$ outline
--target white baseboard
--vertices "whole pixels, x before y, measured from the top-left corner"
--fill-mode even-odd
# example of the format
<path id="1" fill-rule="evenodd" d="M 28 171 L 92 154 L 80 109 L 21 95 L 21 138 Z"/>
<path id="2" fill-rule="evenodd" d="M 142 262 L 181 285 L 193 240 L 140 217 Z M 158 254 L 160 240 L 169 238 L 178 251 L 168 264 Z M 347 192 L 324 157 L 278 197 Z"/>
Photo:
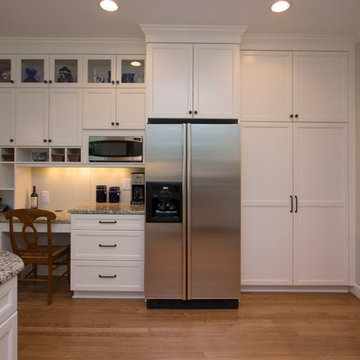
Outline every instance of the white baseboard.
<path id="1" fill-rule="evenodd" d="M 112 292 L 108 291 L 109 292 L 103 291 L 73 291 L 73 298 L 78 299 L 85 298 L 89 298 L 116 299 L 145 299 L 144 293 L 142 292 L 115 292 L 117 291 Z"/>
<path id="2" fill-rule="evenodd" d="M 298 293 L 303 292 L 324 293 L 346 293 L 350 291 L 350 288 L 347 286 L 242 286 L 241 291 L 242 293 L 249 292 L 287 292 Z"/>
<path id="3" fill-rule="evenodd" d="M 360 299 L 360 286 L 355 284 L 350 290 L 350 292 L 356 296 L 356 297 Z"/>

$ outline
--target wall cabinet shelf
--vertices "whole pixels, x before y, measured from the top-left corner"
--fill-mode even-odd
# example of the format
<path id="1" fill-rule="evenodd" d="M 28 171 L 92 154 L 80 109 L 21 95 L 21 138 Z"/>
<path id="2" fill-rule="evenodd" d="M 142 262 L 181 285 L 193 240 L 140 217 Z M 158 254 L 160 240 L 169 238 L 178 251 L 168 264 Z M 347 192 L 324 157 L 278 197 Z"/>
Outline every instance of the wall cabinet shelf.
<path id="1" fill-rule="evenodd" d="M 314 52 L 304 51 L 300 52 L 282 51 L 243 51 L 241 55 L 241 121 L 284 121 L 307 122 L 348 122 L 348 57 L 346 52 Z"/>

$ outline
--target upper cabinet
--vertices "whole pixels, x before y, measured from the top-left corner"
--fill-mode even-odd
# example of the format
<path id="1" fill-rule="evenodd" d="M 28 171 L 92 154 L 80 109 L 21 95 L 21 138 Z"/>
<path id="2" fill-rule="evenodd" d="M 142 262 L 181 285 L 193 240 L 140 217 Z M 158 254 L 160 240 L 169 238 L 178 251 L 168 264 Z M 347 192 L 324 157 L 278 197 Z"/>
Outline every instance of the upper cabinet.
<path id="1" fill-rule="evenodd" d="M 240 51 L 238 45 L 228 44 L 161 44 L 148 44 L 147 50 L 148 60 L 148 118 L 186 118 L 209 119 L 213 118 L 238 119 L 239 55 Z"/>
<path id="2" fill-rule="evenodd" d="M 16 56 L 12 55 L 5 55 L 1 54 L 0 57 L 0 87 L 13 87 L 15 86 L 16 76 Z"/>
<path id="3" fill-rule="evenodd" d="M 240 120 L 245 121 L 283 121 L 316 122 L 348 122 L 348 63 L 347 52 L 314 52 L 266 51 L 243 51 L 241 55 L 241 93 Z"/>
<path id="4" fill-rule="evenodd" d="M 84 57 L 84 87 L 95 87 L 100 88 L 113 87 L 117 86 L 118 87 L 124 86 L 129 87 L 145 87 L 145 56 L 141 55 L 130 56 L 110 55 L 88 55 Z"/>

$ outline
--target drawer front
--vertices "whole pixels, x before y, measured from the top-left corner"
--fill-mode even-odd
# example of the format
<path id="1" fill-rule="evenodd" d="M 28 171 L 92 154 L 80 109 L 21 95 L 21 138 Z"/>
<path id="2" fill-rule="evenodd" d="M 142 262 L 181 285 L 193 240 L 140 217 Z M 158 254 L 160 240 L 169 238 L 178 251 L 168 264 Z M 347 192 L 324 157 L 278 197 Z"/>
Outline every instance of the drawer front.
<path id="1" fill-rule="evenodd" d="M 16 276 L 4 284 L 0 286 L 0 324 L 6 320 L 10 315 L 16 311 L 17 307 L 17 278 Z"/>
<path id="2" fill-rule="evenodd" d="M 144 262 L 98 261 L 75 261 L 77 260 L 71 262 L 71 291 L 115 291 L 140 292 L 144 291 Z"/>
<path id="3" fill-rule="evenodd" d="M 127 260 L 144 261 L 144 231 L 101 231 L 97 230 L 91 231 L 73 230 L 71 234 L 71 258 L 74 260 Z"/>
<path id="4" fill-rule="evenodd" d="M 108 230 L 139 231 L 143 231 L 145 227 L 145 215 L 100 215 L 96 214 L 84 215 L 78 215 L 76 214 L 71 216 L 71 230 Z"/>
<path id="5" fill-rule="evenodd" d="M 1 360 L 17 360 L 17 311 L 12 316 L 3 323 L 0 323 L 0 356 Z"/>

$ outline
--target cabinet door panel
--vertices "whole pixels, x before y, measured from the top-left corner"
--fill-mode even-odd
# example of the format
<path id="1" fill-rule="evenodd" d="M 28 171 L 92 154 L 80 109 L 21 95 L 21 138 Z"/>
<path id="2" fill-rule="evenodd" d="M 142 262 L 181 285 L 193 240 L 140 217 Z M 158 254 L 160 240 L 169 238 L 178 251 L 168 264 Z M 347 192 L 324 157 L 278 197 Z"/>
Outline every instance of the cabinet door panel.
<path id="1" fill-rule="evenodd" d="M 346 285 L 348 281 L 348 233 L 347 229 L 348 217 L 348 151 L 347 124 L 296 124 L 294 130 L 294 191 L 298 198 L 298 211 L 295 217 L 294 238 L 294 284 L 301 285 Z"/>
<path id="2" fill-rule="evenodd" d="M 238 118 L 239 70 L 239 57 L 240 51 L 238 45 L 224 45 L 202 44 L 200 45 L 194 45 L 194 103 L 193 110 L 199 113 L 194 117 L 198 118 Z"/>
<path id="3" fill-rule="evenodd" d="M 150 44 L 148 47 L 148 72 L 148 118 L 188 118 L 192 116 L 188 112 L 192 110 L 192 45 L 186 44 Z"/>
<path id="4" fill-rule="evenodd" d="M 146 116 L 146 112 L 145 105 L 146 107 L 145 90 L 140 89 L 138 90 L 134 90 L 116 90 L 116 118 L 119 123 L 119 128 L 124 129 L 144 129 L 145 125 Z"/>
<path id="5" fill-rule="evenodd" d="M 49 105 L 49 89 L 34 88 L 28 89 L 20 88 L 16 90 L 16 145 L 47 145 L 48 143 L 44 143 L 44 139 L 48 140 L 48 127 Z"/>
<path id="6" fill-rule="evenodd" d="M 15 133 L 15 90 L 6 88 L 2 89 L 0 87 L 0 107 L 1 111 L 0 122 L 0 145 L 12 145 L 15 143 L 10 141 L 10 139 L 14 139 Z"/>
<path id="7" fill-rule="evenodd" d="M 17 312 L 13 313 L 5 322 L 0 325 L 0 352 L 2 360 L 12 360 L 17 359 Z"/>
<path id="8" fill-rule="evenodd" d="M 241 53 L 241 106 L 240 108 L 242 121 L 290 121 L 289 117 L 292 112 L 292 52 L 280 51 L 275 52 L 265 51 L 246 51 Z"/>
<path id="9" fill-rule="evenodd" d="M 81 145 L 82 113 L 82 90 L 74 89 L 50 89 L 50 138 L 52 141 L 52 145 L 57 146 L 76 146 Z"/>
<path id="10" fill-rule="evenodd" d="M 290 211 L 290 196 L 292 192 L 292 125 L 288 123 L 281 124 L 257 123 L 247 123 L 241 125 L 241 143 L 242 225 L 241 229 L 242 285 L 290 285 L 292 281 L 292 215 Z"/>
<path id="11" fill-rule="evenodd" d="M 106 129 L 115 128 L 111 123 L 115 123 L 115 89 L 84 89 L 84 108 L 83 129 Z"/>
<path id="12" fill-rule="evenodd" d="M 296 52 L 294 55 L 294 113 L 299 115 L 298 121 L 315 122 L 348 122 L 348 61 L 346 53 L 312 52 Z"/>

